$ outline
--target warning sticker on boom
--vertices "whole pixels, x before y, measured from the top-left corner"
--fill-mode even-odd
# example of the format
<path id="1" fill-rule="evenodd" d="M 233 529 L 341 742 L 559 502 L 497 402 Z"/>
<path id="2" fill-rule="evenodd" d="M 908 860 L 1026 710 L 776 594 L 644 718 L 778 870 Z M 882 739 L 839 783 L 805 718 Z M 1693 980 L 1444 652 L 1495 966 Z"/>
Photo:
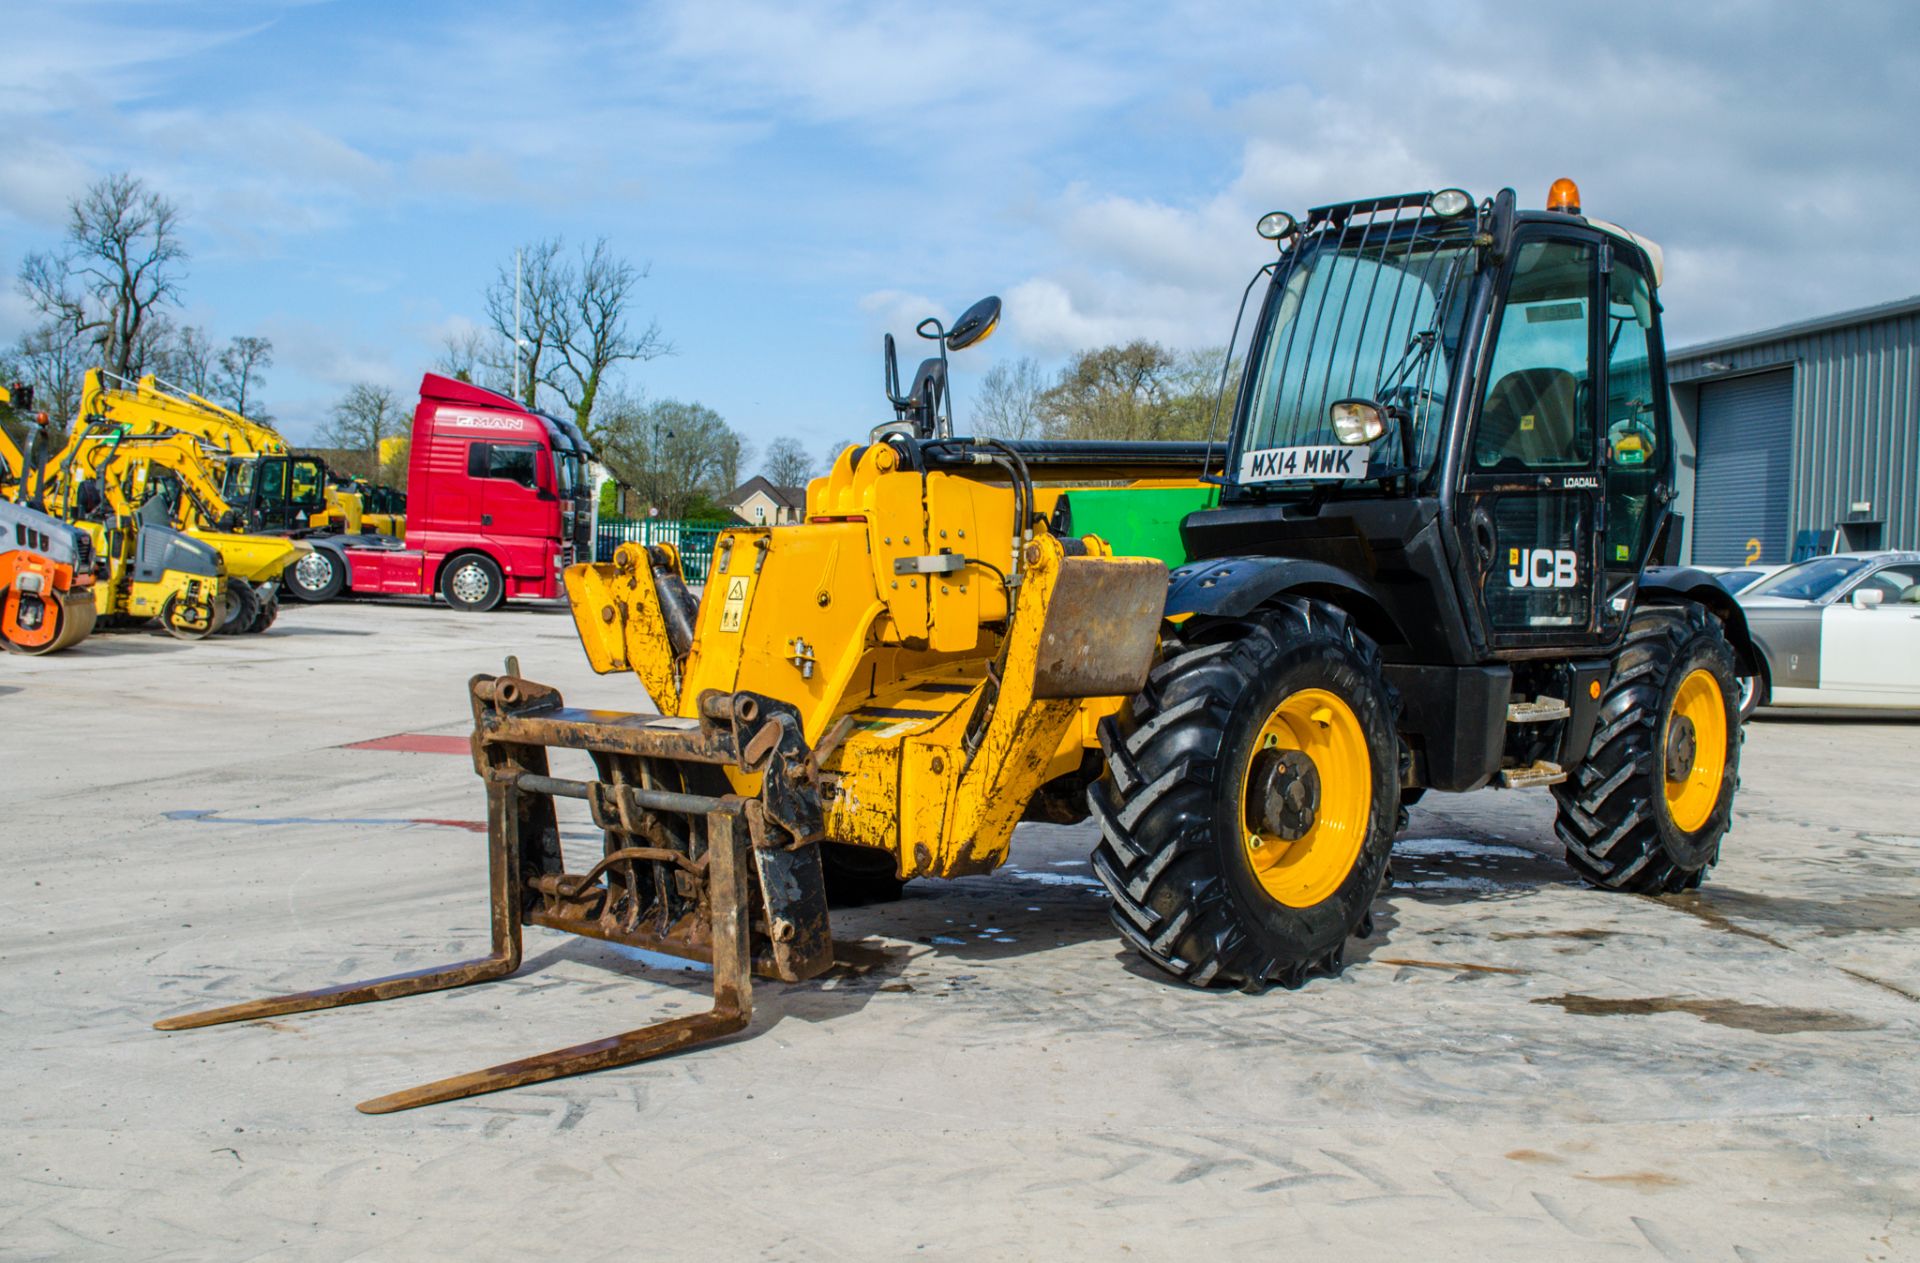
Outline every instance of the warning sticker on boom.
<path id="1" fill-rule="evenodd" d="M 733 576 L 726 579 L 726 587 L 719 631 L 736 633 L 741 630 L 745 604 L 749 589 L 750 576 Z"/>
<path id="2" fill-rule="evenodd" d="M 1272 448 L 1246 452 L 1241 460 L 1240 481 L 1244 483 L 1301 479 L 1345 479 L 1365 477 L 1368 467 L 1368 450 L 1363 447 L 1323 445 Z"/>

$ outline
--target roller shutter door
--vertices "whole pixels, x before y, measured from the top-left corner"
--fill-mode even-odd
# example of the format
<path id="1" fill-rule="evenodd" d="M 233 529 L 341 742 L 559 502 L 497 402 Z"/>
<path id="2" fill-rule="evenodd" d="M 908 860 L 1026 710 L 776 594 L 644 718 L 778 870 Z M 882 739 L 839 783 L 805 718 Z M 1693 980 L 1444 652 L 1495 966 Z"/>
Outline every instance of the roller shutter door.
<path id="1" fill-rule="evenodd" d="M 1694 496 L 1692 560 L 1697 564 L 1728 565 L 1790 561 L 1789 517 L 1793 409 L 1792 396 L 1793 372 L 1789 369 L 1704 384 L 1700 387 L 1698 413 L 1699 436 Z"/>

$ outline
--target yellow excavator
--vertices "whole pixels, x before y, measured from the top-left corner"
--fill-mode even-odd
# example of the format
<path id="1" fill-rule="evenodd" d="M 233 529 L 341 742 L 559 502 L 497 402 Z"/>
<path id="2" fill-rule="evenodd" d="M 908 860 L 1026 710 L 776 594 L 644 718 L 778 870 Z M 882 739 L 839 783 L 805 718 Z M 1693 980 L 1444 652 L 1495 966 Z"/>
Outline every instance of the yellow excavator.
<path id="1" fill-rule="evenodd" d="M 280 578 L 311 549 L 306 543 L 282 536 L 251 534 L 232 529 L 237 520 L 210 474 L 217 467 L 196 438 L 169 430 L 132 435 L 93 416 L 75 428 L 57 454 L 43 460 L 0 439 L 0 454 L 23 471 L 10 497 L 85 529 L 100 528 L 99 554 L 110 559 L 127 550 L 107 535 L 116 528 L 141 533 L 157 528 L 212 548 L 219 562 L 219 594 L 209 599 L 211 622 L 197 616 L 161 618 L 171 633 L 190 638 L 213 632 L 246 633 L 265 631 L 278 615 Z M 102 616 L 141 618 L 160 615 L 168 593 L 148 594 L 149 580 L 134 581 L 137 566 L 126 571 L 125 583 L 99 589 Z M 200 566 L 197 549 L 185 549 L 180 564 Z M 156 557 L 163 535 L 154 535 L 146 550 Z M 182 610 L 196 609 L 196 602 L 184 601 Z M 127 557 L 139 556 L 137 544 Z"/>
<path id="2" fill-rule="evenodd" d="M 404 535 L 404 514 L 391 506 L 398 494 L 333 471 L 318 457 L 294 452 L 277 431 L 238 412 L 150 375 L 132 381 L 95 368 L 84 378 L 80 409 L 82 421 L 98 418 L 128 434 L 182 433 L 200 440 L 221 469 L 217 479 L 242 528 L 257 532 L 308 534 L 313 533 Z M 373 511 L 368 500 L 377 498 L 382 511 Z"/>
<path id="3" fill-rule="evenodd" d="M 234 593 L 221 554 L 212 544 L 171 527 L 167 500 L 157 496 L 144 499 L 123 468 L 90 484 L 99 501 L 76 521 L 47 509 L 45 472 L 0 430 L 0 521 L 21 545 L 0 559 L 0 588 L 4 588 L 0 625 L 7 647 L 30 654 L 51 653 L 79 642 L 97 625 L 155 620 L 175 638 L 197 640 L 236 624 L 239 612 L 259 609 Z M 17 385 L 0 391 L 0 405 L 29 406 L 32 393 Z M 27 450 L 44 447 L 45 413 L 31 419 Z"/>

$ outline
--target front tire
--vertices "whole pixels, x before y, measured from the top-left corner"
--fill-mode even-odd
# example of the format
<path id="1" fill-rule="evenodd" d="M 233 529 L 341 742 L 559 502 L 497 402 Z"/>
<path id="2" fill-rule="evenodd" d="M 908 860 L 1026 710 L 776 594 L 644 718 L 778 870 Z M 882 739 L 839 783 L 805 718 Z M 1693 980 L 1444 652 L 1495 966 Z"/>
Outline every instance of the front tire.
<path id="1" fill-rule="evenodd" d="M 1383 879 L 1399 811 L 1399 745 L 1394 694 L 1382 675 L 1376 647 L 1339 609 L 1315 600 L 1287 599 L 1248 618 L 1182 629 L 1191 639 L 1167 642 L 1143 692 L 1100 728 L 1108 768 L 1088 797 L 1103 834 L 1092 864 L 1113 897 L 1112 921 L 1131 945 L 1155 965 L 1193 985 L 1259 988 L 1273 981 L 1296 987 L 1311 973 L 1338 973 L 1348 937 L 1364 927 Z"/>
<path id="2" fill-rule="evenodd" d="M 442 597 L 453 609 L 475 613 L 491 611 L 500 605 L 504 596 L 504 581 L 499 565 L 485 554 L 469 553 L 456 556 L 445 563 L 441 573 L 439 586 Z"/>
<path id="3" fill-rule="evenodd" d="M 1570 866 L 1587 882 L 1604 889 L 1645 894 L 1667 893 L 1698 887 L 1717 857 L 1729 825 L 1742 739 L 1739 682 L 1733 652 L 1717 619 L 1700 604 L 1641 607 L 1632 617 L 1601 708 L 1587 757 L 1572 779 L 1552 789 L 1559 808 L 1556 827 Z"/>
<path id="4" fill-rule="evenodd" d="M 346 565 L 343 557 L 329 549 L 313 547 L 284 572 L 284 589 L 290 595 L 303 602 L 316 603 L 332 600 L 341 594 L 347 583 Z"/>

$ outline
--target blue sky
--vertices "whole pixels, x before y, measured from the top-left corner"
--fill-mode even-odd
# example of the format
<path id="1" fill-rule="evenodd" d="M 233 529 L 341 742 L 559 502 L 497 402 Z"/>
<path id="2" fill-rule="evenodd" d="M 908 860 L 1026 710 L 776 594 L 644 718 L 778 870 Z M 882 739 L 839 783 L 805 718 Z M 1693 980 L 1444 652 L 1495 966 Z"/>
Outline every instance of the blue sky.
<path id="1" fill-rule="evenodd" d="M 298 440 L 353 381 L 379 381 L 410 395 L 447 334 L 479 321 L 484 283 L 519 241 L 606 236 L 623 255 L 653 265 L 636 312 L 658 319 L 677 354 L 631 370 L 629 390 L 712 405 L 758 444 L 791 433 L 815 453 L 884 419 L 878 340 L 993 291 L 1008 299 L 1001 333 L 956 362 L 959 399 L 995 359 L 1030 353 L 1052 367 L 1081 347 L 1143 335 L 1183 348 L 1224 343 L 1242 283 L 1267 254 L 1251 227 L 1260 211 L 1456 184 L 1483 195 L 1509 183 L 1533 206 L 1557 174 L 1580 180 L 1588 210 L 1658 239 L 1668 248 L 1667 330 L 1676 344 L 1920 292 L 1914 251 L 1885 246 L 1887 224 L 1920 200 L 1909 126 L 1920 113 L 1920 5 L 1588 4 L 1144 4 L 1140 5 L 689 3 L 14 3 L 0 97 L 0 270 L 56 240 L 65 201 L 105 171 L 131 169 L 181 204 L 193 253 L 182 318 L 222 337 L 265 332 L 277 346 L 266 402 Z M 18 336 L 32 315 L 11 288 L 0 299 L 0 340 Z"/>

